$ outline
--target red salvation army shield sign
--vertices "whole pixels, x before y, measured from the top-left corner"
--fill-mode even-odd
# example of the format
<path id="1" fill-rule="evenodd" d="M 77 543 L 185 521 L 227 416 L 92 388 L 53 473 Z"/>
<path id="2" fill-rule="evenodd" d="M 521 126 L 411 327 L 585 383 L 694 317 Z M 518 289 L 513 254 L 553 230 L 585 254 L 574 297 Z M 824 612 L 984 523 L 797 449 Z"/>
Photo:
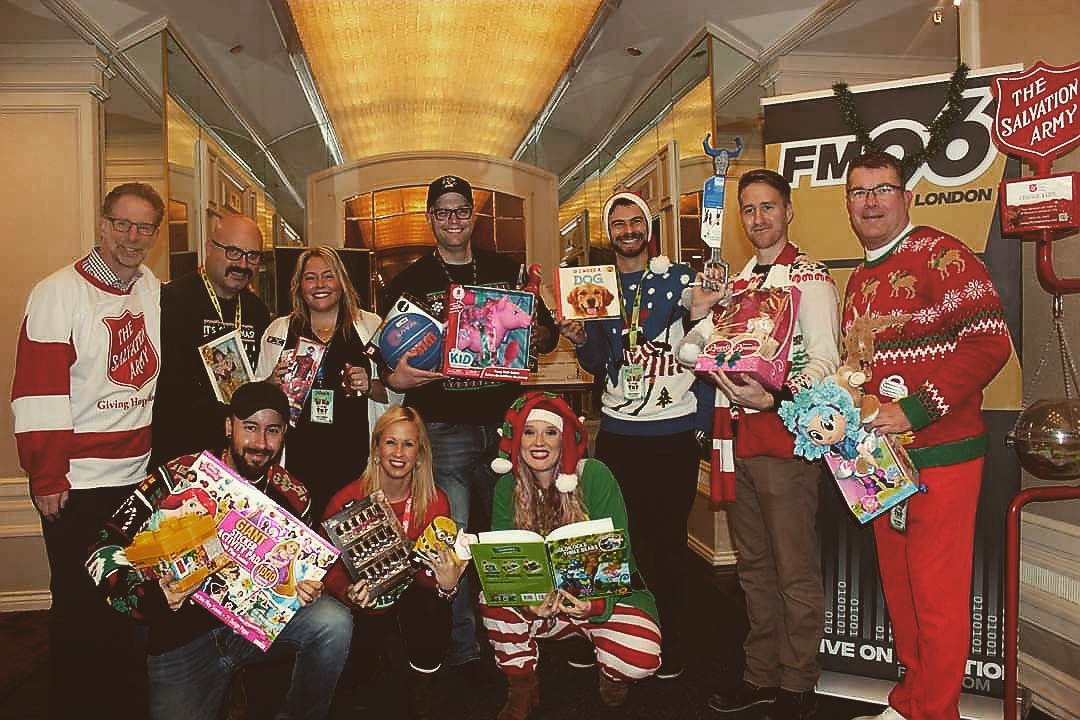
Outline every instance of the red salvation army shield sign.
<path id="1" fill-rule="evenodd" d="M 995 140 L 1004 151 L 1031 158 L 1042 158 L 1058 156 L 1076 144 L 1080 137 L 1080 115 L 1077 111 L 1080 100 L 1080 63 L 1064 67 L 1049 66 L 1041 60 L 1021 74 L 997 76 L 993 82 L 992 91 L 997 101 L 993 133 Z"/>
<path id="2" fill-rule="evenodd" d="M 134 315 L 129 311 L 125 311 L 120 317 L 110 318 L 102 318 L 110 333 L 109 342 L 108 378 L 114 383 L 132 388 L 136 390 L 140 389 L 157 374 L 159 364 L 157 352 L 149 338 L 143 314 Z"/>

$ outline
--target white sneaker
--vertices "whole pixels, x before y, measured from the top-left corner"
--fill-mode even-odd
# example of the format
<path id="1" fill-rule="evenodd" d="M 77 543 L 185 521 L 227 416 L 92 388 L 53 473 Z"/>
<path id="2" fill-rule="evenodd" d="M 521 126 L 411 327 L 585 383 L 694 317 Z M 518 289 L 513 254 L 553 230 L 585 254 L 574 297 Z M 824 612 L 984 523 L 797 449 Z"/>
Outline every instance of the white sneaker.
<path id="1" fill-rule="evenodd" d="M 872 716 L 867 715 L 854 718 L 852 720 L 907 720 L 900 713 L 890 706 L 887 706 L 880 714 Z"/>

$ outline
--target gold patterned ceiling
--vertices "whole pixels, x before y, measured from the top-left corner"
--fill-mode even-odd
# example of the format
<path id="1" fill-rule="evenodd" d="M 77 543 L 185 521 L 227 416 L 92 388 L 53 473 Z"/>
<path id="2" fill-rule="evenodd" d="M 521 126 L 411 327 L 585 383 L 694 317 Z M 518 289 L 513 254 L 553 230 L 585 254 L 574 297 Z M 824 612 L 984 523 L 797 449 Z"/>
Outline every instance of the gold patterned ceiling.
<path id="1" fill-rule="evenodd" d="M 601 0 L 288 0 L 288 5 L 321 96 L 348 161 L 383 153 L 422 150 L 468 151 L 504 158 L 510 158 L 541 110 L 591 24 Z"/>

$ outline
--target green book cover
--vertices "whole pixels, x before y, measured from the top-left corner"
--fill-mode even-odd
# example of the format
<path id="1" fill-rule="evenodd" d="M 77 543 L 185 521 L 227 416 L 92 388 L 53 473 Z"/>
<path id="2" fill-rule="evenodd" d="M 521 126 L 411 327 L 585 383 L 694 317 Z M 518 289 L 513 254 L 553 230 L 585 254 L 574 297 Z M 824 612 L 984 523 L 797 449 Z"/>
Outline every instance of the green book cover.
<path id="1" fill-rule="evenodd" d="M 534 532 L 523 530 L 509 530 L 480 533 L 477 542 L 470 547 L 487 603 L 492 606 L 534 605 L 543 601 L 544 597 L 556 587 L 566 590 L 581 600 L 628 594 L 630 590 L 630 570 L 625 532 L 621 529 L 614 529 L 610 518 L 575 523 L 556 529 L 545 538 Z"/>

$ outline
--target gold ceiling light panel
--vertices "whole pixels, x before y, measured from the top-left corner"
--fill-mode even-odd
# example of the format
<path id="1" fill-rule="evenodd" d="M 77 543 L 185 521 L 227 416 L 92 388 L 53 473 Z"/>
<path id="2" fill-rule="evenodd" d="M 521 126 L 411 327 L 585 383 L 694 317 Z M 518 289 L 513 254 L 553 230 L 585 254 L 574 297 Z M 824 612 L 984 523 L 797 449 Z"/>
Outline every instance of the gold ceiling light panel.
<path id="1" fill-rule="evenodd" d="M 467 151 L 509 159 L 538 115 L 588 29 L 603 0 L 287 0 L 318 88 L 348 161 L 378 154 L 422 150 Z"/>

